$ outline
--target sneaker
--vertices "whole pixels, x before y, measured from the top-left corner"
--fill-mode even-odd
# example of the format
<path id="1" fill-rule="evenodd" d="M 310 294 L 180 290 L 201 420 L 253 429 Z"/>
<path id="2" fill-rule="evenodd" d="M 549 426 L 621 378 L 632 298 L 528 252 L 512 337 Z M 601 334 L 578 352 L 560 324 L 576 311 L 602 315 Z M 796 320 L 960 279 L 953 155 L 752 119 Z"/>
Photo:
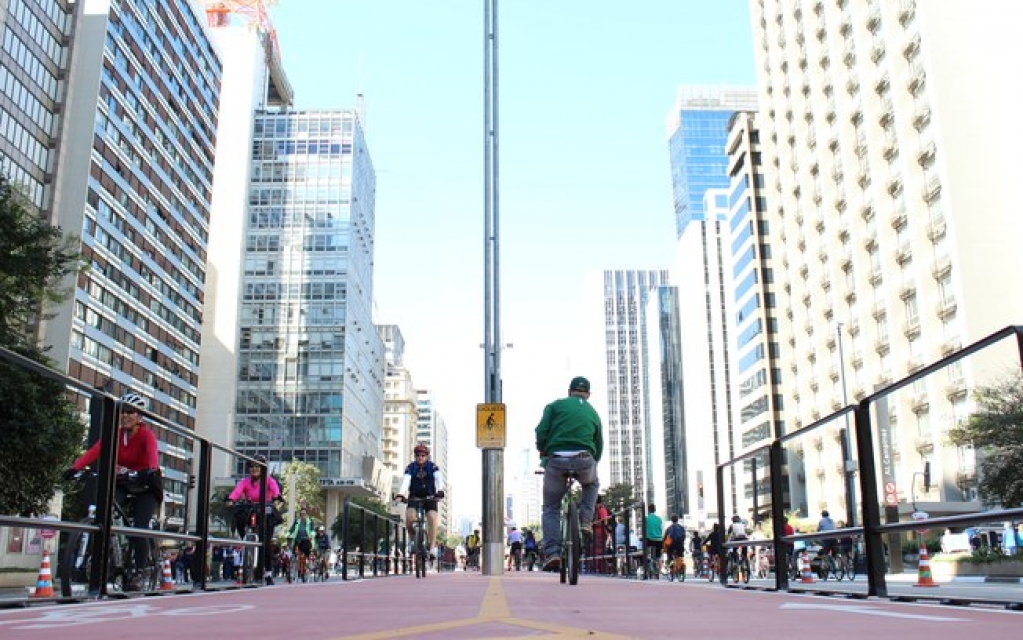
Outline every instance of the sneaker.
<path id="1" fill-rule="evenodd" d="M 560 571 L 561 567 L 561 560 L 559 556 L 555 556 L 548 559 L 544 564 L 542 570 L 546 572 L 553 572 Z"/>

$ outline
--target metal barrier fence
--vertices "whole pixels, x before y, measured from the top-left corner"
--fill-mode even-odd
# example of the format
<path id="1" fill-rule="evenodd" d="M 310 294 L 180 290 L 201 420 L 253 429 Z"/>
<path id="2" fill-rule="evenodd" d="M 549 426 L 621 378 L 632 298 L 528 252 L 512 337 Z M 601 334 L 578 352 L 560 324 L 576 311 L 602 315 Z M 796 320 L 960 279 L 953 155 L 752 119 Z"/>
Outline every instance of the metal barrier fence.
<path id="1" fill-rule="evenodd" d="M 407 547 L 407 533 L 399 517 L 391 515 L 382 515 L 347 499 L 343 504 L 341 538 L 342 542 L 339 560 L 342 566 L 341 576 L 344 581 L 352 577 L 365 578 L 368 567 L 372 577 L 410 573 L 409 556 L 404 552 Z"/>
<path id="2" fill-rule="evenodd" d="M 82 521 L 49 518 L 0 515 L 0 526 L 59 531 L 56 556 L 57 562 L 55 574 L 59 574 L 66 555 L 62 552 L 73 534 L 90 533 L 91 559 L 87 591 L 83 594 L 61 595 L 58 599 L 113 596 L 109 562 L 113 537 L 117 535 L 196 544 L 194 566 L 201 568 L 194 584 L 201 589 L 210 589 L 208 567 L 212 545 L 217 544 L 259 549 L 254 574 L 260 578 L 245 586 L 258 586 L 262 582 L 264 559 L 270 557 L 270 536 L 261 542 L 214 536 L 210 528 L 213 454 L 218 451 L 239 461 L 262 466 L 262 495 L 266 496 L 267 466 L 234 450 L 204 438 L 178 424 L 169 422 L 147 410 L 142 410 L 148 424 L 155 426 L 164 437 L 162 452 L 174 449 L 185 465 L 191 463 L 191 469 L 176 469 L 177 477 L 184 476 L 189 489 L 179 500 L 183 505 L 181 523 L 172 527 L 165 522 L 163 529 L 147 529 L 114 525 L 114 506 L 117 476 L 116 459 L 117 435 L 121 403 L 105 391 L 91 388 L 81 382 L 0 347 L 0 360 L 25 370 L 39 377 L 63 385 L 79 406 L 88 405 L 91 419 L 89 442 L 100 441 L 99 457 L 95 466 L 95 487 L 85 488 L 86 493 L 94 493 L 95 518 Z M 260 530 L 266 530 L 266 498 L 258 506 Z M 187 526 L 192 518 L 195 527 Z M 158 512 L 165 505 L 157 504 Z M 194 489 L 194 499 L 188 499 Z M 190 445 L 189 449 L 179 443 Z"/>
<path id="3" fill-rule="evenodd" d="M 853 405 L 845 406 L 762 447 L 717 465 L 716 472 L 718 492 L 718 526 L 726 532 L 726 495 L 735 495 L 739 486 L 751 486 L 755 518 L 760 514 L 757 501 L 762 492 L 756 470 L 766 457 L 772 534 L 768 540 L 725 543 L 726 547 L 771 545 L 776 559 L 786 558 L 793 543 L 859 537 L 863 540 L 869 596 L 887 597 L 885 546 L 892 547 L 892 563 L 901 563 L 901 533 L 930 528 L 1015 520 L 1023 516 L 1023 508 L 991 509 L 974 500 L 963 502 L 968 512 L 916 520 L 901 520 L 899 509 L 911 506 L 918 518 L 927 516 L 917 510 L 916 482 L 923 472 L 914 472 L 909 482 L 909 494 L 900 499 L 894 457 L 900 449 L 895 445 L 903 433 L 895 431 L 900 416 L 915 415 L 919 420 L 931 397 L 945 395 L 955 410 L 966 394 L 963 361 L 977 355 L 986 378 L 993 377 L 998 361 L 996 347 L 1004 348 L 1009 340 L 1016 370 L 1023 366 L 1023 326 L 1010 326 L 950 354 L 902 379 L 882 385 Z M 806 478 L 813 465 L 807 453 L 816 449 L 818 466 L 814 469 L 823 488 L 830 469 L 823 461 L 834 449 L 824 445 L 832 435 L 839 446 L 840 459 L 830 459 L 841 478 L 843 498 L 835 503 L 844 504 L 848 525 L 832 531 L 785 535 L 785 503 L 793 504 L 798 491 L 808 500 Z M 919 435 L 913 445 L 921 456 L 938 448 L 940 444 Z M 775 589 L 790 590 L 787 572 L 775 570 Z M 948 382 L 934 393 L 935 383 L 927 378 L 939 372 L 948 372 Z M 753 477 L 747 484 L 740 480 L 748 470 Z M 959 487 L 965 495 L 968 482 Z M 909 398 L 899 393 L 913 391 Z M 952 419 L 964 417 L 953 412 Z M 817 506 L 830 503 L 822 499 Z M 830 500 L 834 492 L 825 495 Z"/>

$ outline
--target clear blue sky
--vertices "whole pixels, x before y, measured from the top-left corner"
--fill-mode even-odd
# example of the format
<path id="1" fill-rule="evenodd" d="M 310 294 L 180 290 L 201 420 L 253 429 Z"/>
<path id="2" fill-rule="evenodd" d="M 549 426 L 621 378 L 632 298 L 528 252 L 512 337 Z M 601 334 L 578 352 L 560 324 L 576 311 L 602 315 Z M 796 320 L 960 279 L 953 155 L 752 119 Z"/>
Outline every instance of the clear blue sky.
<path id="1" fill-rule="evenodd" d="M 582 284 L 587 275 L 606 268 L 668 268 L 674 258 L 674 232 L 665 120 L 680 84 L 753 85 L 754 75 L 748 0 L 504 0 L 499 3 L 501 319 L 503 341 L 515 344 L 503 355 L 504 401 L 508 404 L 509 450 L 529 445 L 544 403 L 564 393 L 570 375 L 585 374 L 599 381 L 601 372 L 575 371 L 574 330 L 582 321 Z M 483 322 L 483 0 L 282 0 L 271 11 L 298 109 L 353 108 L 358 91 L 365 95 L 368 144 L 377 172 L 375 279 L 376 322 L 399 325 L 407 341 L 407 361 L 417 386 L 433 390 L 450 431 L 450 456 L 459 463 L 446 471 L 455 487 L 455 514 L 480 513 L 480 456 L 475 446 L 475 404 L 484 401 Z"/>

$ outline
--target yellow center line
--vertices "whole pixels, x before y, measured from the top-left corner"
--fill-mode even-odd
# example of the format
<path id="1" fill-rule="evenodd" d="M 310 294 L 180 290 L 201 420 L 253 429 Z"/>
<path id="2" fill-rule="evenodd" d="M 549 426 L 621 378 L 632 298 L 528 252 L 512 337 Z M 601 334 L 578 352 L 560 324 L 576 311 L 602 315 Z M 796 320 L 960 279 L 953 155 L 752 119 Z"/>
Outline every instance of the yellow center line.
<path id="1" fill-rule="evenodd" d="M 625 637 L 584 628 L 572 627 L 528 619 L 513 617 L 504 592 L 501 578 L 496 576 L 490 578 L 480 604 L 480 608 L 477 617 L 422 625 L 414 627 L 406 627 L 394 628 L 372 633 L 343 637 L 358 640 L 384 640 L 388 638 L 403 637 L 440 632 L 477 625 L 497 623 L 547 632 L 555 636 L 568 638 L 583 637 L 601 640 L 618 640 Z"/>

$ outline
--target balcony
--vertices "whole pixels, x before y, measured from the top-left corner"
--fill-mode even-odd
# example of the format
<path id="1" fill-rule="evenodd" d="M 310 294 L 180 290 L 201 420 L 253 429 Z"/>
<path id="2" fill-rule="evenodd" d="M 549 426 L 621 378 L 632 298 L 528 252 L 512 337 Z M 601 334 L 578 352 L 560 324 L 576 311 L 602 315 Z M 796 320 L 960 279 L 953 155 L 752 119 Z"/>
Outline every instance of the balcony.
<path id="1" fill-rule="evenodd" d="M 912 257 L 912 249 L 911 245 L 908 241 L 904 241 L 899 246 L 895 254 L 896 260 L 900 265 L 910 261 Z"/>
<path id="2" fill-rule="evenodd" d="M 921 106 L 916 109 L 914 113 L 913 122 L 914 127 L 920 130 L 931 121 L 931 109 L 927 106 Z"/>
<path id="3" fill-rule="evenodd" d="M 903 54 L 907 60 L 911 60 L 916 57 L 920 50 L 920 44 L 921 40 L 919 32 L 909 40 L 903 50 Z"/>
<path id="4" fill-rule="evenodd" d="M 960 349 L 962 344 L 960 336 L 953 336 L 945 339 L 942 343 L 941 348 L 943 355 L 948 355 Z"/>
<path id="5" fill-rule="evenodd" d="M 915 96 L 919 90 L 923 86 L 925 79 L 925 73 L 922 65 L 917 62 L 910 63 L 909 74 L 909 79 L 907 85 L 908 90 Z"/>
<path id="6" fill-rule="evenodd" d="M 929 203 L 933 202 L 941 192 L 941 180 L 939 175 L 935 173 L 932 173 L 927 176 L 922 194 L 925 201 Z"/>
<path id="7" fill-rule="evenodd" d="M 906 365 L 907 371 L 910 373 L 914 373 L 924 367 L 923 358 L 918 354 L 912 354 L 907 358 Z M 919 330 L 919 325 L 917 322 L 917 330 Z"/>
<path id="8" fill-rule="evenodd" d="M 886 50 L 883 42 L 876 42 L 872 47 L 870 56 L 872 61 L 876 64 L 880 62 L 884 58 L 886 54 Z"/>
<path id="9" fill-rule="evenodd" d="M 863 361 L 863 352 L 860 350 L 855 350 L 851 355 L 851 363 L 854 368 L 861 368 Z M 858 334 L 858 325 L 854 325 L 851 320 L 849 327 L 850 334 L 854 336 Z M 856 331 L 852 330 L 856 327 Z"/>
<path id="10" fill-rule="evenodd" d="M 921 329 L 920 322 L 918 317 L 914 317 L 906 320 L 903 326 L 903 333 L 908 338 L 912 338 L 919 335 Z"/>
<path id="11" fill-rule="evenodd" d="M 915 412 L 919 412 L 928 407 L 929 403 L 928 394 L 924 391 L 917 392 L 910 396 L 910 405 Z"/>
<path id="12" fill-rule="evenodd" d="M 894 210 L 890 221 L 892 228 L 898 230 L 905 226 L 907 221 L 907 214 L 904 204 L 899 204 Z"/>
<path id="13" fill-rule="evenodd" d="M 929 436 L 917 436 L 914 440 L 914 446 L 917 451 L 921 453 L 927 453 L 933 451 L 934 447 L 934 442 Z"/>
<path id="14" fill-rule="evenodd" d="M 935 242 L 942 238 L 946 235 L 946 224 L 943 214 L 932 218 L 928 226 L 928 238 L 933 242 Z"/>
<path id="15" fill-rule="evenodd" d="M 863 219 L 868 222 L 873 218 L 875 213 L 873 204 L 873 200 L 865 200 L 861 206 L 860 214 Z"/>
<path id="16" fill-rule="evenodd" d="M 949 380 L 945 387 L 945 394 L 950 399 L 955 399 L 963 396 L 966 394 L 967 390 L 965 379 L 961 377 L 957 377 Z"/>
<path id="17" fill-rule="evenodd" d="M 874 344 L 875 349 L 878 353 L 882 355 L 888 353 L 890 349 L 890 345 L 887 337 L 885 336 L 877 339 Z"/>
<path id="18" fill-rule="evenodd" d="M 839 380 L 839 369 L 838 365 L 831 365 L 829 368 L 829 376 L 833 382 Z M 834 340 L 832 338 L 831 343 L 834 344 Z"/>
<path id="19" fill-rule="evenodd" d="M 954 297 L 951 295 L 939 302 L 938 313 L 939 317 L 943 319 L 947 319 L 955 314 L 957 307 L 957 303 Z"/>
<path id="20" fill-rule="evenodd" d="M 936 280 L 940 280 L 947 276 L 951 271 L 952 264 L 951 263 L 951 256 L 947 255 L 941 255 L 936 257 L 935 262 L 932 268 L 932 275 Z"/>
<path id="21" fill-rule="evenodd" d="M 919 150 L 917 156 L 917 160 L 922 166 L 926 166 L 933 161 L 936 155 L 936 145 L 934 139 L 929 136 L 921 138 Z"/>
<path id="22" fill-rule="evenodd" d="M 877 318 L 886 315 L 887 306 L 884 300 L 879 300 L 874 303 L 872 310 L 872 317 Z M 887 343 L 887 336 L 882 336 L 884 342 Z"/>

